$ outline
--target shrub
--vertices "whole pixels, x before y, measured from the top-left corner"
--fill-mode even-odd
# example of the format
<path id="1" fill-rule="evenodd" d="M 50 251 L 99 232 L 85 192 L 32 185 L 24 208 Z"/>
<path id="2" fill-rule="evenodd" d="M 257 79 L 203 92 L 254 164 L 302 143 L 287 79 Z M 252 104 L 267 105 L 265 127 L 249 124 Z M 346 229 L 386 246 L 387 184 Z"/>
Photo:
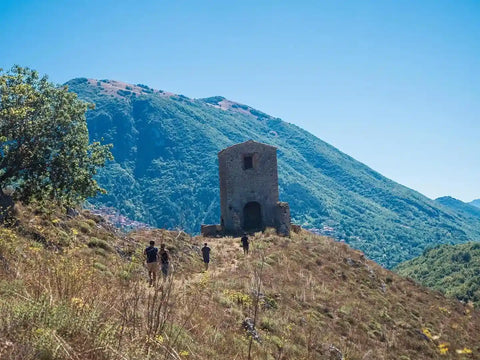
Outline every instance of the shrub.
<path id="1" fill-rule="evenodd" d="M 63 247 L 67 247 L 71 245 L 71 238 L 65 231 L 61 230 L 59 230 L 56 235 L 56 243 L 59 245 Z"/>
<path id="2" fill-rule="evenodd" d="M 117 93 L 118 95 L 123 96 L 127 96 L 133 94 L 129 91 L 125 90 L 118 90 Z"/>
<path id="3" fill-rule="evenodd" d="M 84 234 L 87 234 L 91 232 L 91 229 L 89 224 L 85 222 L 81 221 L 77 224 L 80 231 L 81 232 Z"/>
<path id="4" fill-rule="evenodd" d="M 93 237 L 87 242 L 88 247 L 93 248 L 100 248 L 105 250 L 106 251 L 113 251 L 112 247 L 104 240 Z"/>
<path id="5" fill-rule="evenodd" d="M 265 317 L 261 319 L 260 324 L 260 328 L 263 330 L 271 332 L 275 332 L 277 325 L 275 322 L 275 320 L 269 317 Z"/>
<path id="6" fill-rule="evenodd" d="M 97 262 L 96 262 L 93 264 L 94 268 L 95 268 L 103 272 L 107 272 L 107 266 L 101 263 Z"/>

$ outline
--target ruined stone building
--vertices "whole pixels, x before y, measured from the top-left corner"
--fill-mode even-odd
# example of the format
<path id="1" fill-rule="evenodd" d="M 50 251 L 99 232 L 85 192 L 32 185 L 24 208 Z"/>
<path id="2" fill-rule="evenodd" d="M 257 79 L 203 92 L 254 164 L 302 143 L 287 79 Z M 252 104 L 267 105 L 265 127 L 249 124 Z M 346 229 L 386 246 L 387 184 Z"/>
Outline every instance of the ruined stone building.
<path id="1" fill-rule="evenodd" d="M 250 140 L 249 141 L 231 146 L 218 153 L 219 167 L 220 193 L 221 221 L 220 227 L 202 226 L 202 234 L 207 235 L 213 231 L 220 231 L 225 234 L 239 234 L 245 231 L 250 232 L 263 230 L 267 227 L 274 227 L 281 235 L 288 235 L 290 231 L 290 213 L 288 203 L 279 202 L 276 147 Z"/>

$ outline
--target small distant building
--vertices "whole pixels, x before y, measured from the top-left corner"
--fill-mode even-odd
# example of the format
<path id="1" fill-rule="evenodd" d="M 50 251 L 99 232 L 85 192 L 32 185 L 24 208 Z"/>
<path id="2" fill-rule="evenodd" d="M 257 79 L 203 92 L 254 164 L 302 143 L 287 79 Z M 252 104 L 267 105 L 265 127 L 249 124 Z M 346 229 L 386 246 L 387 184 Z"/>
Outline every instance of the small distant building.
<path id="1" fill-rule="evenodd" d="M 279 234 L 288 236 L 290 232 L 290 211 L 287 203 L 279 201 L 276 147 L 250 140 L 249 141 L 231 146 L 218 153 L 219 166 L 221 225 L 202 225 L 202 235 L 211 236 L 216 232 L 235 235 L 245 232 L 261 231 L 268 227 L 275 227 Z"/>

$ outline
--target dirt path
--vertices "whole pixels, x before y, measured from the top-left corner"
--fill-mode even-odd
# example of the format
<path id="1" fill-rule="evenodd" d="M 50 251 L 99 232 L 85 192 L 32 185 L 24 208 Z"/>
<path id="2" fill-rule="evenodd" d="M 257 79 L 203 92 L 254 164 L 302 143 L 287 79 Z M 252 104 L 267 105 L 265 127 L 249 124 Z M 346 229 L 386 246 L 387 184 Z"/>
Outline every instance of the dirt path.
<path id="1" fill-rule="evenodd" d="M 235 272 L 239 263 L 243 257 L 243 251 L 239 244 L 240 244 L 239 238 L 224 237 L 226 238 L 209 239 L 208 245 L 211 249 L 211 259 L 208 271 L 209 276 L 213 279 L 226 272 Z M 195 273 L 185 282 L 190 283 L 198 283 L 202 281 L 205 275 L 205 272 L 200 270 L 198 273 Z M 178 278 L 179 283 L 183 281 Z"/>
<path id="2" fill-rule="evenodd" d="M 211 280 L 225 273 L 232 273 L 236 271 L 239 264 L 244 257 L 243 250 L 240 245 L 240 238 L 224 237 L 225 238 L 207 239 L 201 239 L 201 246 L 203 246 L 204 241 L 208 241 L 208 245 L 211 249 L 211 259 L 207 273 Z M 173 277 L 172 279 L 174 288 L 179 290 L 184 289 L 190 285 L 198 284 L 204 280 L 206 272 L 203 269 L 203 262 L 201 262 L 197 272 L 185 274 L 176 274 L 174 270 L 172 271 Z M 145 281 L 145 288 L 147 292 L 154 292 L 155 287 L 149 287 L 148 281 Z M 160 271 L 158 274 L 158 286 L 162 286 L 162 275 Z M 199 254 L 199 260 L 201 259 L 201 255 Z"/>

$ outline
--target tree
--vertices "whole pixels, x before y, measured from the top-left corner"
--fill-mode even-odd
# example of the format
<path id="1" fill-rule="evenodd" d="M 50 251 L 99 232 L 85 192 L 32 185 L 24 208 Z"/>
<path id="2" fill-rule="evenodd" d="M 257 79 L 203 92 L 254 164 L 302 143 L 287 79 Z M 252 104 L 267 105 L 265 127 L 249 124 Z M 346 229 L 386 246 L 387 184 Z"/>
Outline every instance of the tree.
<path id="1" fill-rule="evenodd" d="M 40 78 L 37 72 L 30 69 L 16 66 L 6 73 L 0 68 L 0 187 L 13 186 L 15 198 L 27 202 L 34 200 L 49 200 L 70 206 L 78 203 L 103 191 L 94 179 L 98 167 L 103 167 L 108 159 L 113 159 L 110 150 L 111 145 L 102 145 L 98 142 L 89 143 L 85 112 L 94 106 L 78 99 L 76 94 L 69 92 L 66 86 L 58 87 L 49 82 L 46 76 Z"/>

